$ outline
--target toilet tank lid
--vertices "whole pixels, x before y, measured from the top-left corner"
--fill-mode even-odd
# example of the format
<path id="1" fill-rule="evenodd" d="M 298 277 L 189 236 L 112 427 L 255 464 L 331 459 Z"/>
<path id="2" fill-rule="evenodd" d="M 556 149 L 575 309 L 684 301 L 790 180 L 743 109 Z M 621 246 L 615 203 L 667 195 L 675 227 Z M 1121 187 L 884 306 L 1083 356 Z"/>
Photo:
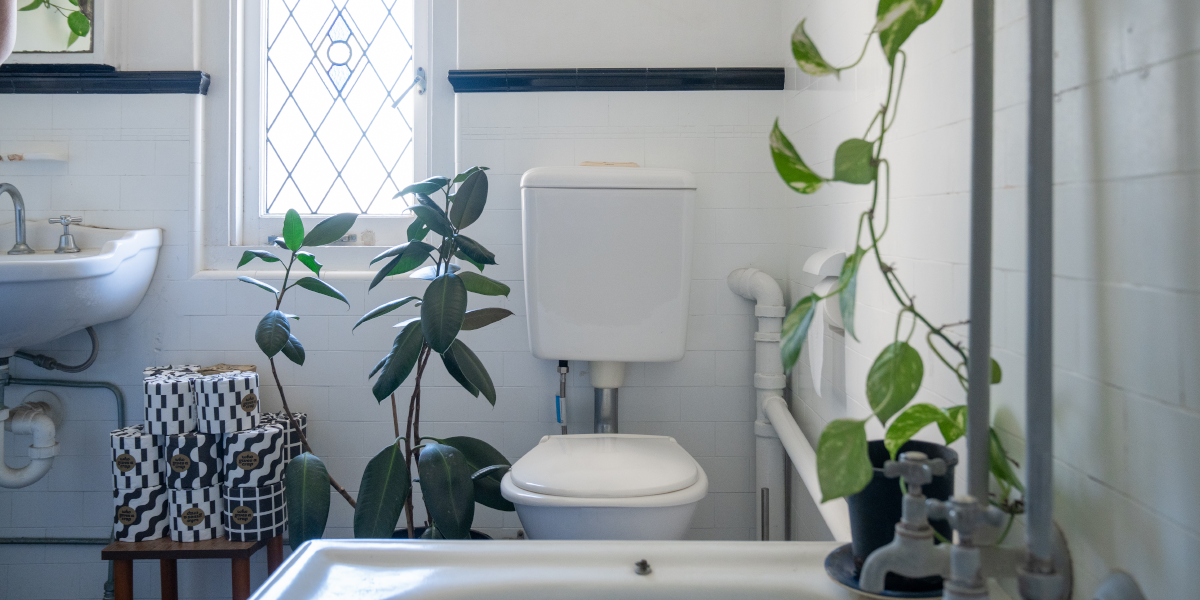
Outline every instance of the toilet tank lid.
<path id="1" fill-rule="evenodd" d="M 538 167 L 526 171 L 521 180 L 521 188 L 647 189 L 696 189 L 695 177 L 691 172 L 679 169 L 595 166 L 577 166 L 575 167 Z"/>
<path id="2" fill-rule="evenodd" d="M 672 437 L 623 434 L 585 434 L 561 436 L 545 436 L 538 445 L 516 462 L 511 469 L 512 482 L 517 486 L 531 492 L 553 496 L 595 498 L 629 498 L 669 493 L 684 489 L 696 483 L 699 478 L 699 469 L 695 460 Z"/>

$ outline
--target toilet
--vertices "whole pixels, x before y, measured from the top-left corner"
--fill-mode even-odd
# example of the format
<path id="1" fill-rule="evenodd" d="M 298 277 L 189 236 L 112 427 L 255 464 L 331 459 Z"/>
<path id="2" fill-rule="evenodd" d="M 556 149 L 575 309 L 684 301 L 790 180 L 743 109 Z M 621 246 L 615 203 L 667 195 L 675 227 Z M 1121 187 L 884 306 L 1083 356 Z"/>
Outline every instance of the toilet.
<path id="1" fill-rule="evenodd" d="M 597 539 L 662 540 L 683 539 L 697 504 L 707 493 L 708 481 L 703 469 L 672 437 L 622 434 L 618 431 L 619 388 L 624 384 L 626 362 L 678 362 L 685 354 L 690 289 L 695 188 L 694 175 L 684 170 L 619 166 L 535 167 L 522 176 L 523 259 L 530 346 L 537 359 L 587 361 L 595 398 L 595 432 L 548 436 L 512 466 L 501 482 L 502 495 L 514 504 L 527 535 L 533 539 Z"/>

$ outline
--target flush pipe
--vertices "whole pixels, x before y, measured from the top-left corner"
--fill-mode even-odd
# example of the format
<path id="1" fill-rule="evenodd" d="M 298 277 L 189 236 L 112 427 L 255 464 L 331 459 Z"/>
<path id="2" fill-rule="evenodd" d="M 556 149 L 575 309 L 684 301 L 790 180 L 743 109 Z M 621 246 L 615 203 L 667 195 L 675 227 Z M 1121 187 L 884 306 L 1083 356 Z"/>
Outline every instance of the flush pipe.
<path id="1" fill-rule="evenodd" d="M 755 268 L 741 268 L 731 272 L 726 281 L 732 291 L 742 297 L 756 302 L 755 313 L 758 324 L 754 337 L 756 355 L 754 381 L 757 411 L 754 429 L 756 438 L 756 465 L 757 521 L 760 525 L 760 540 L 785 540 L 788 532 L 784 530 L 784 517 L 788 509 L 784 502 L 785 470 L 783 455 L 785 449 L 835 537 L 839 541 L 849 541 L 848 509 L 841 499 L 822 504 L 816 474 L 816 460 L 815 453 L 792 416 L 782 395 L 786 382 L 779 348 L 782 323 L 786 313 L 782 290 L 774 278 Z"/>

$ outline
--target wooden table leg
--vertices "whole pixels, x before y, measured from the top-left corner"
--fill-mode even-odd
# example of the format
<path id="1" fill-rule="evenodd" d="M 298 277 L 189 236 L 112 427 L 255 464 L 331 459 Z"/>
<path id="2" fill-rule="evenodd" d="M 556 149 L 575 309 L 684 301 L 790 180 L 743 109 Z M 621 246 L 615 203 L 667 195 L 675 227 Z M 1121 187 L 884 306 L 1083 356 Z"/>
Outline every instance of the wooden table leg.
<path id="1" fill-rule="evenodd" d="M 250 595 L 250 571 L 248 558 L 234 558 L 232 561 L 232 600 L 247 600 Z"/>
<path id="2" fill-rule="evenodd" d="M 177 569 L 177 561 L 174 559 L 160 559 L 161 596 L 163 600 L 178 600 Z"/>
<path id="3" fill-rule="evenodd" d="M 132 584 L 133 574 L 133 560 L 113 560 L 114 576 L 114 594 L 115 600 L 133 600 Z"/>
<path id="4" fill-rule="evenodd" d="M 267 548 L 267 553 L 268 575 L 273 574 L 283 561 L 283 540 L 282 536 L 275 536 L 269 540 Z"/>

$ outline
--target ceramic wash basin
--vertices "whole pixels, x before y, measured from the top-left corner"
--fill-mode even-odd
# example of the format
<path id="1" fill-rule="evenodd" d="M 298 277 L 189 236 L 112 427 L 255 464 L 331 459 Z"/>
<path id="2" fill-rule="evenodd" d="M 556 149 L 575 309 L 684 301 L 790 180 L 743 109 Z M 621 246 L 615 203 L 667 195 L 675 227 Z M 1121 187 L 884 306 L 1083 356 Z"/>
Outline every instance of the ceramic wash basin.
<path id="1" fill-rule="evenodd" d="M 395 599 L 582 600 L 645 599 L 668 600 L 847 600 L 852 596 L 828 577 L 823 566 L 825 558 L 839 542 L 532 541 L 528 540 L 452 541 L 316 540 L 306 543 L 284 563 L 251 600 L 374 600 Z M 642 560 L 649 562 L 649 574 L 637 575 L 635 563 Z"/>
<path id="2" fill-rule="evenodd" d="M 144 297 L 155 269 L 163 237 L 160 229 L 122 230 L 73 225 L 69 228 L 82 252 L 71 254 L 55 254 L 63 227 L 33 220 L 27 222 L 27 242 L 37 253 L 24 255 L 9 255 L 5 253 L 14 244 L 15 228 L 11 222 L 0 227 L 0 358 L 11 356 L 18 349 L 47 342 L 87 327 L 128 317 Z"/>

